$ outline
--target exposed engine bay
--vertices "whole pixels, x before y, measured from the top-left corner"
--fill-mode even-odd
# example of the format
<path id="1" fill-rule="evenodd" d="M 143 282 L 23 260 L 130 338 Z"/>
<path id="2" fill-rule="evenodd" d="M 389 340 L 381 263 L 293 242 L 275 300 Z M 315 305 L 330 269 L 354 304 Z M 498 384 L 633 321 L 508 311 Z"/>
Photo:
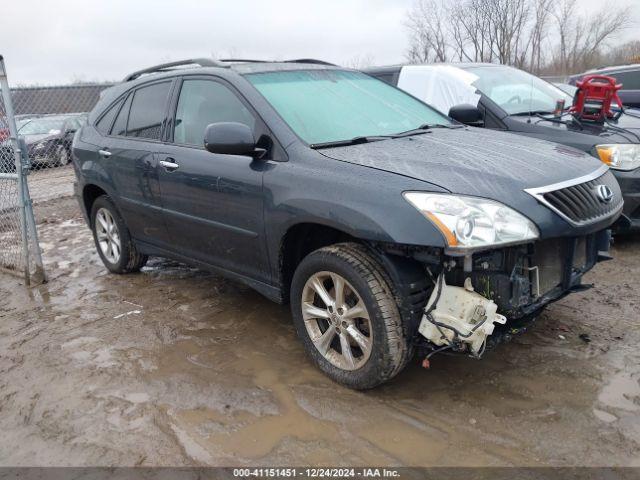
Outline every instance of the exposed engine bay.
<path id="1" fill-rule="evenodd" d="M 437 279 L 432 273 L 431 266 L 426 267 L 432 286 L 428 301 L 424 307 L 418 327 L 419 336 L 427 358 L 436 353 L 443 351 L 462 353 L 475 358 L 481 358 L 486 349 L 500 342 L 499 338 L 491 338 L 498 332 L 501 337 L 523 331 L 522 325 L 530 323 L 547 304 L 560 298 L 571 292 L 591 288 L 581 283 L 582 275 L 600 261 L 610 259 L 607 253 L 610 240 L 609 232 L 605 231 L 587 236 L 545 240 L 478 253 L 464 257 L 447 257 L 437 272 Z"/>

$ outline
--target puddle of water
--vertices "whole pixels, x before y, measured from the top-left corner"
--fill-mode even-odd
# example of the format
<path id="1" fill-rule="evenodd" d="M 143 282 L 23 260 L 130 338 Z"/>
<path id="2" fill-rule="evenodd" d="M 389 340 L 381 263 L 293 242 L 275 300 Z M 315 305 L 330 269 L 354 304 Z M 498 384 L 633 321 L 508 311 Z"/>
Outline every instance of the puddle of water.
<path id="1" fill-rule="evenodd" d="M 606 423 L 611 423 L 619 419 L 614 415 L 599 409 L 594 408 L 593 411 L 594 415 L 600 420 Z"/>
<path id="2" fill-rule="evenodd" d="M 608 385 L 604 387 L 598 396 L 598 400 L 605 405 L 610 407 L 617 408 L 629 411 L 635 411 L 640 410 L 640 406 L 633 400 L 640 398 L 640 385 L 637 379 L 631 374 L 627 372 L 620 372 L 612 377 Z"/>

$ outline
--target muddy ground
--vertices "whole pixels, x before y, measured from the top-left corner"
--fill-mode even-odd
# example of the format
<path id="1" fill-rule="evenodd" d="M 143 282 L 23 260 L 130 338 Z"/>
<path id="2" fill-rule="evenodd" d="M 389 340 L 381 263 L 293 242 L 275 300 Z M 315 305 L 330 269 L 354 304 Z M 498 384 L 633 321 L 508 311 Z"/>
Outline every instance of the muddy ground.
<path id="1" fill-rule="evenodd" d="M 102 266 L 74 199 L 44 199 L 36 207 L 49 284 L 29 289 L 17 278 L 0 272 L 0 465 L 344 465 L 527 465 L 640 465 L 640 237 L 616 241 L 615 260 L 598 265 L 585 281 L 597 284 L 592 290 L 573 295 L 550 307 L 529 332 L 477 360 L 447 356 L 433 357 L 431 370 L 420 369 L 417 360 L 394 380 L 372 392 L 355 392 L 334 384 L 311 365 L 295 335 L 287 307 L 278 306 L 245 287 L 197 269 L 155 258 L 140 274 L 121 276 L 109 274 Z"/>

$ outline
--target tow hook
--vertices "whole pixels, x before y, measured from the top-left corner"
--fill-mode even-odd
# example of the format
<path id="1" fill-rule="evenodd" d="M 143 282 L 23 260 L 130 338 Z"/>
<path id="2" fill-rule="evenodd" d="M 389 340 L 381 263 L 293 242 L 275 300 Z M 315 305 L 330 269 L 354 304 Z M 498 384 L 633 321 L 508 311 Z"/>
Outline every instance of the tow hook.
<path id="1" fill-rule="evenodd" d="M 438 278 L 433 292 L 428 302 L 419 327 L 419 333 L 436 346 L 442 347 L 431 353 L 451 348 L 457 350 L 466 349 L 472 356 L 479 358 L 484 351 L 487 337 L 493 333 L 496 323 L 505 325 L 507 318 L 497 312 L 497 306 L 492 300 L 488 299 L 474 291 L 470 278 L 466 278 L 464 287 L 447 286 L 442 273 Z M 430 368 L 429 356 L 424 359 L 422 364 L 423 368 Z"/>

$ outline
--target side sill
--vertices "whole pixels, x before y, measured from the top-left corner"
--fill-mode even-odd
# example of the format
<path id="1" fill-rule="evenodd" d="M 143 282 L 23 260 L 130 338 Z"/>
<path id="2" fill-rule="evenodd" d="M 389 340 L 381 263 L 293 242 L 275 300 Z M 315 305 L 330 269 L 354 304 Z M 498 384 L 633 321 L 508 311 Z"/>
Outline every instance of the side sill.
<path id="1" fill-rule="evenodd" d="M 284 303 L 283 296 L 280 288 L 264 283 L 226 269 L 187 257 L 173 251 L 163 249 L 145 242 L 134 239 L 135 242 L 140 252 L 146 255 L 168 258 L 206 270 L 244 284 L 252 288 L 270 300 L 280 304 Z"/>

